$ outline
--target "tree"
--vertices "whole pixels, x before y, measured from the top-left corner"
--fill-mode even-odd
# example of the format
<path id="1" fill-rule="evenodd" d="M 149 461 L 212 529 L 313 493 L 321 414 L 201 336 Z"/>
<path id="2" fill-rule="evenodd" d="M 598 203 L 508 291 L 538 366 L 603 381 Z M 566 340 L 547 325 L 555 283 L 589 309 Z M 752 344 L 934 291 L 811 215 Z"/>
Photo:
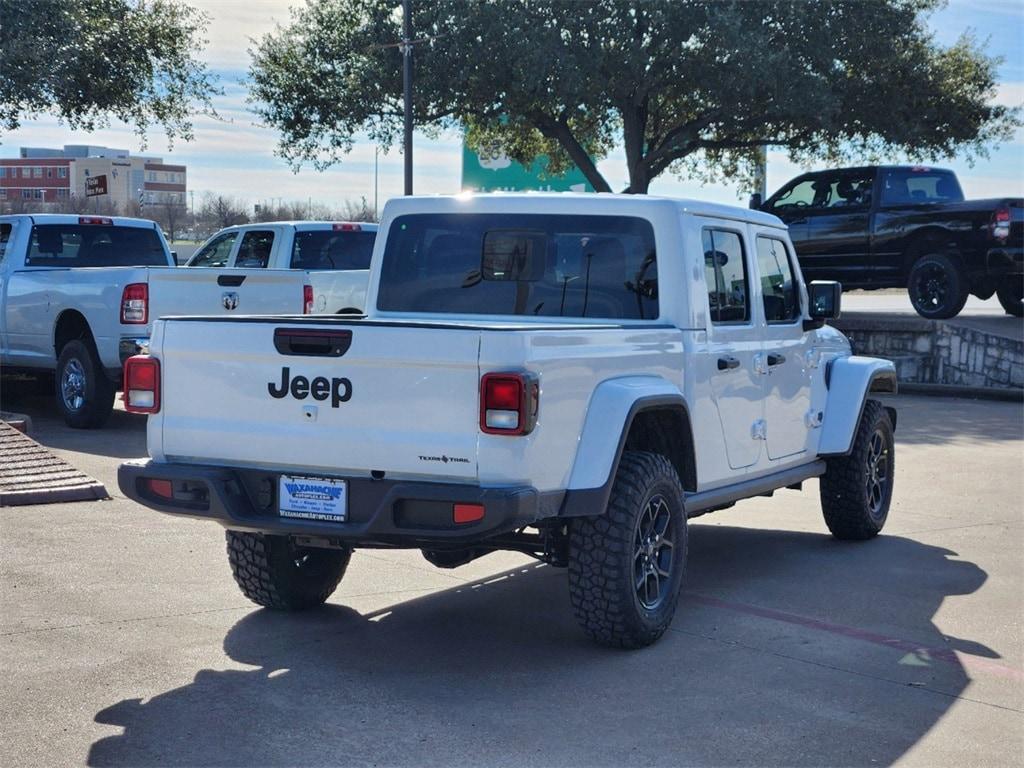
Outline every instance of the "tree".
<path id="1" fill-rule="evenodd" d="M 211 193 L 206 193 L 203 198 L 199 215 L 200 219 L 214 229 L 219 229 L 240 224 L 248 223 L 249 218 L 245 211 L 245 206 L 235 198 L 223 195 L 215 195 Z"/>
<path id="2" fill-rule="evenodd" d="M 794 160 L 838 162 L 905 155 L 915 160 L 984 155 L 991 144 L 1008 137 L 1019 123 L 1018 111 L 993 104 L 997 63 L 967 34 L 951 47 L 938 46 L 925 27 L 926 15 L 943 0 L 836 0 L 823 2 L 696 0 L 588 0 L 437 0 L 415 3 L 415 118 L 419 128 L 438 129 L 466 125 L 468 141 L 486 155 L 503 153 L 524 163 L 547 153 L 553 174 L 575 162 L 598 192 L 611 189 L 596 163 L 621 143 L 630 175 L 627 192 L 646 192 L 652 179 L 667 171 L 692 173 L 703 178 L 749 173 L 752 153 L 760 144 L 785 148 Z M 311 0 L 288 25 L 263 37 L 253 50 L 249 92 L 262 121 L 280 131 L 279 154 L 297 167 L 308 161 L 322 168 L 340 160 L 360 132 L 387 149 L 401 133 L 400 15 L 393 0 Z"/>
<path id="3" fill-rule="evenodd" d="M 197 58 L 207 22 L 205 15 L 178 0 L 0 0 L 0 129 L 11 130 L 42 113 L 53 113 L 73 128 L 90 131 L 106 126 L 112 117 L 133 125 L 141 137 L 152 124 L 161 125 L 169 140 L 192 137 L 192 115 L 198 110 L 213 113 L 210 97 L 217 92 L 212 75 Z"/>
<path id="4" fill-rule="evenodd" d="M 181 203 L 168 201 L 155 204 L 147 207 L 144 213 L 147 218 L 153 218 L 158 222 L 170 241 L 175 241 L 178 233 L 187 216 L 187 208 Z"/>

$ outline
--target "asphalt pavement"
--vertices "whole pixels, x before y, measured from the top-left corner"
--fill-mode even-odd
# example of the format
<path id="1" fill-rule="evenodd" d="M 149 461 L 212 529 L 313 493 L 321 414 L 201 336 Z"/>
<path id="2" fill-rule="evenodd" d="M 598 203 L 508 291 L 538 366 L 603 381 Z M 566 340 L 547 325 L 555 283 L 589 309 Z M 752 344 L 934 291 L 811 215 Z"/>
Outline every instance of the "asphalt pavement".
<path id="1" fill-rule="evenodd" d="M 1020 765 L 1024 754 L 1024 442 L 1021 404 L 902 396 L 890 400 L 899 410 L 896 487 L 889 524 L 878 540 L 856 544 L 834 542 L 823 527 L 815 482 L 694 521 L 685 594 L 670 632 L 655 646 L 638 652 L 611 651 L 590 645 L 577 628 L 569 606 L 565 572 L 516 555 L 493 554 L 457 570 L 435 570 L 417 552 L 358 551 L 341 586 L 325 608 L 297 616 L 259 610 L 240 596 L 229 574 L 222 531 L 214 524 L 168 518 L 129 502 L 116 492 L 116 464 L 145 454 L 144 420 L 118 410 L 105 431 L 83 432 L 64 428 L 47 399 L 7 387 L 2 407 L 31 414 L 35 438 L 112 489 L 111 501 L 0 509 L 1 765 L 31 765 L 710 765 Z"/>

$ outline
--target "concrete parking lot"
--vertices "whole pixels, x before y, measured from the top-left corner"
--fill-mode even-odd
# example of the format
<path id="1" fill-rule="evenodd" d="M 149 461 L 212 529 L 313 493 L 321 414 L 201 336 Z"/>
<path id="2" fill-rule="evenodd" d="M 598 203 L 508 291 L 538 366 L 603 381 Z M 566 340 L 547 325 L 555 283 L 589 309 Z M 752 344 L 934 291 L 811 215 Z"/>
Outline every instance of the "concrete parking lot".
<path id="1" fill-rule="evenodd" d="M 898 396 L 897 481 L 889 525 L 880 539 L 859 545 L 834 542 L 821 522 L 816 483 L 702 518 L 693 524 L 686 594 L 670 632 L 653 648 L 631 653 L 595 648 L 575 628 L 563 572 L 514 555 L 492 555 L 455 571 L 436 570 L 414 552 L 359 551 L 340 589 L 323 609 L 291 617 L 260 610 L 240 597 L 229 574 L 221 529 L 211 524 L 166 518 L 121 498 L 115 480 L 119 460 L 145 454 L 144 420 L 118 411 L 102 433 L 64 429 L 47 399 L 9 385 L 2 405 L 32 415 L 37 439 L 108 486 L 110 501 L 2 509 L 0 516 L 2 691 L 0 764 L 7 765 L 650 765 L 1020 765 L 1024 754 L 1024 413 L 1019 403 Z"/>

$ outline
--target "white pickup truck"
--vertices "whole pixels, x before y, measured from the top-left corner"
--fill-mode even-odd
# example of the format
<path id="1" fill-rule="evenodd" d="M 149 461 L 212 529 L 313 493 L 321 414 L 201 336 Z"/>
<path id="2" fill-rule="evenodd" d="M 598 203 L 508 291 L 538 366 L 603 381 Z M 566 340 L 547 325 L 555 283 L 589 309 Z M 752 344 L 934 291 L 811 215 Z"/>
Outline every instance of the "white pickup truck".
<path id="1" fill-rule="evenodd" d="M 312 310 L 312 290 L 305 273 L 291 270 L 236 269 L 205 272 L 177 269 L 161 231 L 153 221 L 127 218 L 47 214 L 0 216 L 0 364 L 4 371 L 55 372 L 57 404 L 69 426 L 80 428 L 102 427 L 111 413 L 125 359 L 147 348 L 153 319 L 169 314 L 220 313 L 299 313 Z"/>
<path id="2" fill-rule="evenodd" d="M 224 267 L 254 269 L 295 269 L 307 271 L 307 282 L 313 289 L 313 312 L 320 314 L 361 314 L 364 307 L 371 255 L 378 227 L 373 223 L 293 221 L 251 224 L 229 227 L 219 231 L 201 245 L 184 266 L 189 267 Z"/>
<path id="3" fill-rule="evenodd" d="M 627 648 L 650 644 L 665 631 L 675 611 L 687 558 L 687 518 L 818 478 L 826 526 L 840 539 L 869 539 L 885 525 L 893 487 L 895 414 L 868 393 L 896 391 L 896 374 L 890 361 L 853 356 L 847 339 L 823 322 L 839 313 L 841 287 L 831 281 L 804 285 L 785 227 L 772 215 L 719 205 L 638 196 L 529 194 L 396 199 L 387 204 L 373 257 L 366 318 L 175 318 L 157 322 L 149 354 L 127 361 L 126 407 L 149 414 L 149 459 L 122 464 L 118 480 L 124 494 L 161 512 L 217 521 L 227 528 L 229 561 L 242 592 L 261 606 L 292 610 L 322 603 L 340 582 L 354 547 L 416 547 L 436 566 L 454 567 L 495 550 L 516 550 L 568 569 L 571 601 L 584 630 L 598 642 Z"/>

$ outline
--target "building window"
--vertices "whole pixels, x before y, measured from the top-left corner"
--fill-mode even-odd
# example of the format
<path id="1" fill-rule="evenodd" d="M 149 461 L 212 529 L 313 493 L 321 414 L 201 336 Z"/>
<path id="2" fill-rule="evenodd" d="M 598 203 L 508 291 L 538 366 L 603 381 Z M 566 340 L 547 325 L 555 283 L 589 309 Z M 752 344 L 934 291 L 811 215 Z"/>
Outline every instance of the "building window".
<path id="1" fill-rule="evenodd" d="M 69 189 L 57 189 L 57 199 L 67 199 L 69 196 Z"/>
<path id="2" fill-rule="evenodd" d="M 28 189 L 22 189 L 22 199 L 26 199 L 27 200 L 31 199 L 32 194 L 32 190 Z"/>
<path id="3" fill-rule="evenodd" d="M 0 188 L 0 199 L 6 199 L 7 197 L 7 190 L 3 188 Z"/>
<path id="4" fill-rule="evenodd" d="M 7 172 L 7 168 L 5 167 L 0 167 L 0 178 L 6 178 Z"/>
<path id="5" fill-rule="evenodd" d="M 68 167 L 59 167 L 58 170 L 58 178 L 67 178 L 68 172 Z"/>
<path id="6" fill-rule="evenodd" d="M 53 169 L 51 168 L 47 168 L 46 171 L 46 177 L 48 178 L 52 178 L 53 176 Z"/>
<path id="7" fill-rule="evenodd" d="M 43 178 L 43 167 L 32 167 L 32 174 L 33 178 Z"/>
<path id="8" fill-rule="evenodd" d="M 44 197 L 44 190 L 40 189 L 32 190 L 34 199 L 38 200 L 42 200 Z"/>

